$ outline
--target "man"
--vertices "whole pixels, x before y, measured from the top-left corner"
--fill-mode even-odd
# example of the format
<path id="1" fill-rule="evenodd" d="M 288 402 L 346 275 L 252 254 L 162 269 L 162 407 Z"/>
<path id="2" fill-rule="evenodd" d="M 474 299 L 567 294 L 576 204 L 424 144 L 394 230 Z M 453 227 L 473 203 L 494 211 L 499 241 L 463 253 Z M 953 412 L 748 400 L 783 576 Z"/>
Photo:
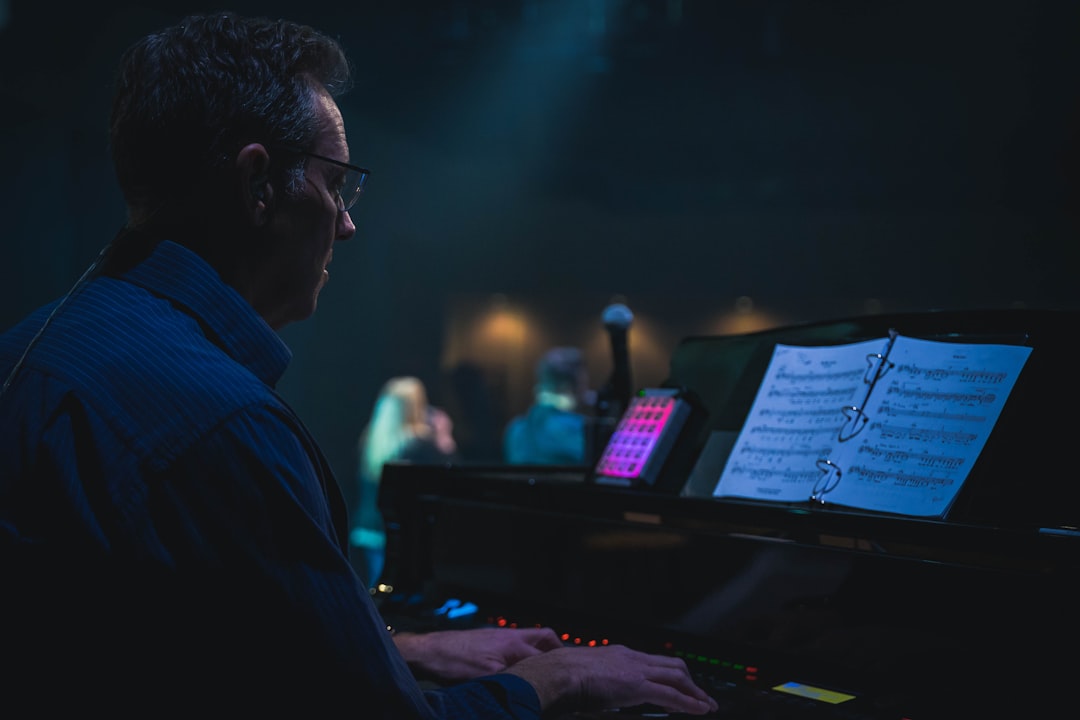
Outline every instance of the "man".
<path id="1" fill-rule="evenodd" d="M 313 314 L 336 245 L 356 232 L 349 212 L 369 173 L 351 162 L 337 96 L 350 82 L 348 61 L 334 41 L 306 26 L 221 13 L 194 17 L 138 41 L 121 59 L 109 128 L 114 164 L 128 207 L 128 224 L 71 292 L 1 335 L 0 540 L 4 576 L 0 585 L 5 701 L 24 695 L 40 709 L 51 703 L 156 717 L 163 709 L 306 711 L 354 707 L 361 717 L 531 718 L 577 708 L 649 703 L 700 714 L 717 706 L 692 682 L 682 661 L 621 648 L 563 648 L 550 629 L 469 631 L 393 636 L 348 561 L 345 510 L 338 484 L 312 436 L 274 388 L 291 355 L 275 330 Z M 423 690 L 417 677 L 440 681 Z"/>
<path id="2" fill-rule="evenodd" d="M 588 374 L 581 351 L 574 347 L 556 347 L 547 351 L 537 364 L 533 403 L 525 414 L 512 418 L 503 435 L 504 460 L 512 464 L 580 465 L 586 462 L 586 417 L 582 412 L 588 387 Z"/>

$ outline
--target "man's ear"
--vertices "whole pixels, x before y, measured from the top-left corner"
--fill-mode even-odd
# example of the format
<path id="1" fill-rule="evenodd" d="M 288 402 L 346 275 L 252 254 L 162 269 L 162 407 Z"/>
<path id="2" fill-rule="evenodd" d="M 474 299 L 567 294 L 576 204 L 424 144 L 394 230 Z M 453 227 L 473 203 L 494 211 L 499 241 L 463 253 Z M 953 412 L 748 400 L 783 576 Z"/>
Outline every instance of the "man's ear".
<path id="1" fill-rule="evenodd" d="M 261 226 L 269 219 L 270 209 L 274 196 L 273 188 L 269 180 L 269 170 L 270 160 L 268 152 L 262 144 L 253 143 L 243 147 L 236 156 L 236 164 L 239 199 L 243 207 L 244 214 L 254 226 Z"/>

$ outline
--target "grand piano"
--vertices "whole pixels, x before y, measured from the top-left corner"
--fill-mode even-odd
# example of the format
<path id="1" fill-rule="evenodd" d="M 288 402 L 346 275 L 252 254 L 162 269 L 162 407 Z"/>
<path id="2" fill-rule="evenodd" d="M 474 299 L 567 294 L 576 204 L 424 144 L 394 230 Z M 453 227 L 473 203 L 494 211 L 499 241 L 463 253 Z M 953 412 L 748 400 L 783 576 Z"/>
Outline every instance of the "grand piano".
<path id="1" fill-rule="evenodd" d="M 687 337 L 675 348 L 664 388 L 677 388 L 693 401 L 693 413 L 652 482 L 627 485 L 600 482 L 593 467 L 387 465 L 380 498 L 388 533 L 388 564 L 376 597 L 385 616 L 398 627 L 422 630 L 498 625 L 553 627 L 569 645 L 617 643 L 681 657 L 722 706 L 717 718 L 838 718 L 876 720 L 1060 716 L 1071 703 L 1080 670 L 1075 590 L 1080 574 L 1080 479 L 1075 455 L 1080 401 L 1071 336 L 1080 314 L 1060 310 L 1000 309 L 874 315 L 790 326 L 740 335 Z M 828 345 L 882 337 L 890 330 L 929 340 L 1018 344 L 1033 348 L 992 432 L 946 516 L 929 519 L 810 503 L 777 503 L 712 497 L 712 489 L 749 410 L 775 344 Z M 614 718 L 648 709 L 624 709 L 590 716 Z"/>

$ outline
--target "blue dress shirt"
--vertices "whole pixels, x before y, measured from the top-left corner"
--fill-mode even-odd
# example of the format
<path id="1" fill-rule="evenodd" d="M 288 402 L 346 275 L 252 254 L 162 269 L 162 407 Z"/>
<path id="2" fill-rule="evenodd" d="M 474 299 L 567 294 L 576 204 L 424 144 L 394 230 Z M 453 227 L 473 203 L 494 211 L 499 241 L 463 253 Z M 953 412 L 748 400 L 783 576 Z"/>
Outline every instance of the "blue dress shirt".
<path id="1" fill-rule="evenodd" d="M 346 510 L 337 481 L 313 437 L 274 388 L 291 358 L 290 350 L 244 299 L 195 253 L 165 240 L 147 259 L 119 277 L 97 276 L 73 295 L 42 334 L 0 403 L 0 546 L 5 564 L 0 620 L 9 643 L 2 653 L 30 679 L 47 672 L 65 687 L 78 678 L 114 702 L 151 686 L 170 691 L 174 701 L 206 689 L 251 693 L 244 703 L 295 697 L 348 699 L 362 717 L 429 718 L 537 718 L 540 710 L 534 688 L 514 675 L 498 674 L 447 688 L 421 688 L 397 650 L 366 588 L 349 565 Z M 52 303 L 0 336 L 0 379 L 6 377 L 56 303 Z"/>

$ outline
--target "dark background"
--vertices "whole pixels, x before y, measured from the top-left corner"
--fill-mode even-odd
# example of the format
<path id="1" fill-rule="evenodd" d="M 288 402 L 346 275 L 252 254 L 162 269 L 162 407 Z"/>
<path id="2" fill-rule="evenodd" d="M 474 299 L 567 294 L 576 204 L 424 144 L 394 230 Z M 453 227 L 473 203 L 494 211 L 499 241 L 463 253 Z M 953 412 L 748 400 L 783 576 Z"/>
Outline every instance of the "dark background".
<path id="1" fill-rule="evenodd" d="M 355 442 L 379 385 L 392 374 L 415 373 L 427 382 L 434 400 L 460 410 L 465 379 L 474 378 L 487 420 L 458 416 L 468 461 L 490 462 L 504 419 L 524 408 L 535 356 L 547 343 L 587 346 L 595 386 L 611 371 L 599 315 L 608 303 L 621 300 L 635 311 L 630 343 L 637 387 L 661 383 L 674 343 L 689 335 L 878 312 L 1022 306 L 1076 308 L 1080 303 L 1077 242 L 1080 141 L 1080 2 L 1041 0 L 934 2 L 771 0 L 469 0 L 324 3 L 237 2 L 216 7 L 171 1 L 143 4 L 108 1 L 58 10 L 46 3 L 10 0 L 0 6 L 0 99 L 5 262 L 0 265 L 0 329 L 67 289 L 125 220 L 108 159 L 106 130 L 112 68 L 132 40 L 196 10 L 224 8 L 306 21 L 340 38 L 358 66 L 358 86 L 341 103 L 354 160 L 374 170 L 367 192 L 353 212 L 359 235 L 337 251 L 317 315 L 282 332 L 296 355 L 281 389 L 311 426 L 343 480 L 355 471 Z M 528 311 L 533 323 L 516 353 L 479 349 L 460 337 L 472 308 L 493 296 Z M 752 297 L 758 325 L 727 324 L 739 299 Z"/>

